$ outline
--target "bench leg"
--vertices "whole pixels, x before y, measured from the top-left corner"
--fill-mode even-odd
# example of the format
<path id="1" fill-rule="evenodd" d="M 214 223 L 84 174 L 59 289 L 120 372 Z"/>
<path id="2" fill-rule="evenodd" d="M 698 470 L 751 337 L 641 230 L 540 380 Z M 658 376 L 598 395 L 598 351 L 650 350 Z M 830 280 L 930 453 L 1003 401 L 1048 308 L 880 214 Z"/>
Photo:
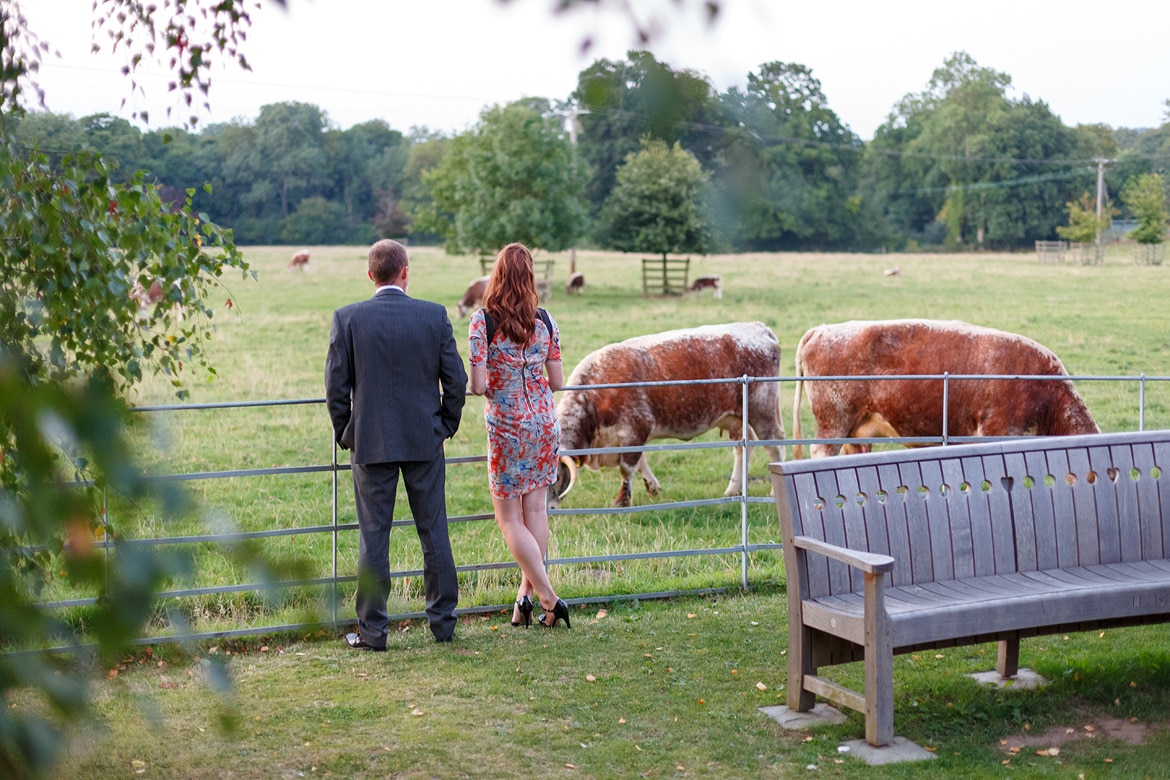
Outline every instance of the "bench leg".
<path id="1" fill-rule="evenodd" d="M 805 688 L 805 677 L 817 673 L 812 663 L 812 641 L 811 630 L 799 624 L 799 620 L 790 622 L 790 635 L 788 653 L 788 678 L 787 701 L 788 707 L 794 711 L 805 712 L 813 709 L 816 698 L 815 694 Z"/>
<path id="2" fill-rule="evenodd" d="M 868 744 L 877 747 L 888 745 L 893 741 L 893 663 L 892 642 L 884 608 L 883 576 L 865 573 L 865 654 L 864 661 L 866 740 Z"/>
<path id="3" fill-rule="evenodd" d="M 1019 669 L 1019 639 L 999 641 L 996 671 L 1001 678 L 1015 677 Z"/>

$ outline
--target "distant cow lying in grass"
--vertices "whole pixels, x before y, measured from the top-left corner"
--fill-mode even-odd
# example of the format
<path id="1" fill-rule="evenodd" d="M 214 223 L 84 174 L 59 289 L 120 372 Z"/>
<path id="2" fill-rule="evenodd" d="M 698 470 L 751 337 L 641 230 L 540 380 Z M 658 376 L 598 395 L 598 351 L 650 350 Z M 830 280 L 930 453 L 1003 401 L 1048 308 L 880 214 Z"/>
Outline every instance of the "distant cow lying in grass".
<path id="1" fill-rule="evenodd" d="M 796 350 L 796 376 L 940 375 L 1068 376 L 1056 354 L 1026 337 L 959 321 L 908 320 L 858 321 L 816 326 L 803 335 Z M 793 411 L 793 438 L 801 438 L 800 415 L 802 387 L 805 383 L 820 439 L 895 437 L 940 437 L 943 433 L 943 379 L 854 380 L 845 378 L 796 383 Z M 1099 429 L 1070 380 L 952 379 L 947 382 L 946 431 L 952 437 L 1099 434 Z M 811 444 L 811 457 L 869 451 L 868 445 Z M 793 445 L 794 458 L 802 457 L 802 446 Z"/>
<path id="2" fill-rule="evenodd" d="M 712 289 L 714 299 L 722 299 L 722 277 L 719 275 L 708 275 L 695 278 L 689 288 L 689 292 L 695 293 L 700 292 L 705 289 Z"/>
<path id="3" fill-rule="evenodd" d="M 482 301 L 486 288 L 490 276 L 482 276 L 473 280 L 468 286 L 465 292 L 460 300 L 457 304 L 457 310 L 460 318 L 465 317 L 468 312 L 476 308 Z"/>
<path id="4" fill-rule="evenodd" d="M 296 269 L 307 270 L 310 259 L 310 254 L 308 250 L 300 250 L 292 255 L 288 265 L 289 271 Z"/>
<path id="5" fill-rule="evenodd" d="M 563 450 L 640 446 L 655 438 L 673 438 L 689 440 L 716 427 L 739 439 L 742 435 L 742 384 L 732 382 L 565 390 L 557 409 Z M 779 371 L 780 349 L 776 335 L 762 322 L 742 322 L 677 330 L 639 337 L 608 345 L 584 357 L 566 382 L 566 389 L 575 386 L 750 377 L 776 377 Z M 660 485 L 641 450 L 618 454 L 590 454 L 563 457 L 557 483 L 550 487 L 550 502 L 555 505 L 575 484 L 581 463 L 590 468 L 619 465 L 623 481 L 614 505 L 629 506 L 631 499 L 631 479 L 635 472 L 641 473 L 649 495 L 657 495 Z M 760 382 L 749 385 L 747 402 L 751 436 L 768 440 L 784 439 L 784 429 L 778 406 L 779 382 Z M 745 481 L 741 449 L 736 446 L 732 473 L 725 495 L 739 494 Z M 777 445 L 764 445 L 770 461 L 784 460 Z"/>

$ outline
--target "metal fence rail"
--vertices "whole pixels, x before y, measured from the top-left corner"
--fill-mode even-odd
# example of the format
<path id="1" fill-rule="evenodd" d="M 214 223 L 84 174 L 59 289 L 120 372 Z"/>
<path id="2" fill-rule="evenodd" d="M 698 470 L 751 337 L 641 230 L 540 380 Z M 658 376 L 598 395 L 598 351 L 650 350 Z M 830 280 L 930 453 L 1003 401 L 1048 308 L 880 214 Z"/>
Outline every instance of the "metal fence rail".
<path id="1" fill-rule="evenodd" d="M 741 447 L 743 482 L 739 495 L 626 507 L 556 508 L 549 515 L 587 515 L 628 514 L 739 504 L 741 523 L 739 543 L 731 546 L 554 558 L 547 561 L 549 566 L 682 557 L 739 555 L 741 563 L 739 587 L 749 588 L 751 552 L 781 548 L 781 544 L 751 544 L 748 505 L 774 502 L 771 498 L 749 496 L 747 475 L 752 451 L 757 447 L 823 444 L 950 444 L 991 438 L 950 436 L 946 427 L 951 382 L 1001 380 L 1136 383 L 1138 388 L 1137 430 L 1145 430 L 1147 385 L 1170 382 L 1170 376 L 1140 375 L 1061 376 L 1043 375 L 928 375 L 739 377 L 728 379 L 631 383 L 564 387 L 563 392 L 598 389 L 734 383 L 742 386 L 741 407 L 743 424 L 740 438 L 726 441 L 649 444 L 638 447 L 612 447 L 561 451 L 565 455 L 608 454 Z M 776 440 L 751 439 L 748 397 L 752 384 L 803 381 L 942 381 L 943 407 L 940 437 L 921 437 L 850 439 L 807 438 Z M 326 625 L 336 627 L 354 622 L 338 615 L 339 586 L 356 581 L 356 574 L 338 571 L 338 540 L 341 533 L 356 530 L 358 524 L 339 522 L 341 476 L 351 468 L 337 460 L 338 450 L 334 445 L 330 464 L 322 465 L 206 471 L 154 475 L 150 479 L 177 482 L 330 472 L 331 476 L 331 523 L 304 527 L 131 539 L 118 542 L 125 545 L 162 546 L 201 543 L 224 543 L 313 534 L 332 534 L 330 576 L 295 581 L 233 583 L 208 587 L 167 590 L 158 594 L 160 599 L 311 587 L 329 589 L 330 616 L 314 623 L 293 623 L 205 632 L 190 632 L 145 637 L 142 642 L 196 640 L 301 630 Z M 138 414 L 301 405 L 324 405 L 324 398 L 145 406 L 134 409 Z M 692 591 L 665 591 L 607 594 L 597 597 L 569 600 L 575 604 L 717 592 L 726 588 L 705 588 Z M 516 568 L 514 560 L 457 566 L 460 573 Z M 48 608 L 80 607 L 96 603 L 97 597 L 46 602 Z M 451 523 L 483 522 L 494 518 L 490 512 L 449 517 Z M 509 606 L 501 604 L 461 608 L 459 614 L 496 612 Z M 486 462 L 486 455 L 448 457 L 448 465 Z M 391 615 L 393 621 L 424 617 L 422 610 Z M 395 578 L 420 576 L 421 569 L 392 571 Z M 394 521 L 393 527 L 413 526 L 412 519 Z M 109 555 L 112 546 L 107 537 L 100 543 Z"/>

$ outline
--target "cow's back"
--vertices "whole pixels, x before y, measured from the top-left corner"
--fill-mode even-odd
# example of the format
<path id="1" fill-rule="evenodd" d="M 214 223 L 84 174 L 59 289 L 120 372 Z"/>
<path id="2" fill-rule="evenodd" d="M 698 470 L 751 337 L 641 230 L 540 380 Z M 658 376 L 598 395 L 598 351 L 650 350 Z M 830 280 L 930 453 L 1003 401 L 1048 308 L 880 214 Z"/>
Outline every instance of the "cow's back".
<path id="1" fill-rule="evenodd" d="M 761 322 L 703 326 L 638 337 L 604 347 L 587 356 L 568 377 L 567 387 L 595 384 L 734 379 L 744 376 L 778 376 L 781 349 L 774 333 Z M 708 431 L 716 421 L 728 414 L 738 414 L 741 406 L 741 385 L 732 381 L 698 384 L 656 385 L 637 388 L 612 388 L 572 392 L 585 395 L 573 403 L 589 403 L 598 427 L 613 425 L 633 417 L 651 423 L 653 434 L 685 438 Z M 776 389 L 775 382 L 766 387 Z"/>
<path id="2" fill-rule="evenodd" d="M 949 375 L 1068 376 L 1060 360 L 1051 350 L 1024 336 L 956 321 L 893 320 L 851 322 L 814 327 L 803 336 L 797 353 L 798 371 L 807 376 L 842 375 Z M 949 380 L 947 388 L 947 433 L 957 436 L 1086 433 L 1098 431 L 1070 381 L 1005 379 L 1001 380 Z M 943 411 L 943 380 L 831 381 L 808 383 L 807 391 L 822 436 L 846 435 L 868 418 L 878 415 L 901 436 L 940 436 Z"/>

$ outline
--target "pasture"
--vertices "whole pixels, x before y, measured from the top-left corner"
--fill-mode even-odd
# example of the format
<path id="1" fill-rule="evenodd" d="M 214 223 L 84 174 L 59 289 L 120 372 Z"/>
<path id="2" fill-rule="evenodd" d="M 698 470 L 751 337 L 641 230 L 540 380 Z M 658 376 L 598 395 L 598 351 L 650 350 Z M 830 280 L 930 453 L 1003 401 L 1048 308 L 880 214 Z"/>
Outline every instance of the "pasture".
<path id="1" fill-rule="evenodd" d="M 757 710 L 784 701 L 786 627 L 781 553 L 765 549 L 752 555 L 749 594 L 738 594 L 739 556 L 718 555 L 555 565 L 552 575 L 564 597 L 601 602 L 575 609 L 572 632 L 515 631 L 501 613 L 465 618 L 454 646 L 434 646 L 416 623 L 401 622 L 385 656 L 347 652 L 331 629 L 253 642 L 205 641 L 195 650 L 204 660 L 189 665 L 165 645 L 126 659 L 97 689 L 96 721 L 71 742 L 64 776 L 103 777 L 140 771 L 145 776 L 233 777 L 636 776 L 790 777 L 815 771 L 841 777 L 1048 776 L 1155 776 L 1165 753 L 1168 691 L 1162 626 L 1025 641 L 1026 662 L 1055 682 L 1046 692 L 989 691 L 970 684 L 961 674 L 991 668 L 994 645 L 896 658 L 897 733 L 937 751 L 940 760 L 920 765 L 869 769 L 836 752 L 839 741 L 861 735 L 860 719 L 816 733 L 784 732 Z M 1057 352 L 1072 375 L 1170 375 L 1165 299 L 1169 269 L 1135 265 L 1120 251 L 1102 266 L 1041 266 L 1032 255 L 755 255 L 694 257 L 690 275 L 722 274 L 724 297 L 643 298 L 638 256 L 581 251 L 576 261 L 587 281 L 580 297 L 563 294 L 569 257 L 558 253 L 550 310 L 560 325 L 567 373 L 586 353 L 612 341 L 678 327 L 743 320 L 763 320 L 780 338 L 783 374 L 791 371 L 794 346 L 808 326 L 857 318 L 954 318 L 1028 335 Z M 218 333 L 210 348 L 219 376 L 190 382 L 191 403 L 319 398 L 331 310 L 371 293 L 361 247 L 316 247 L 307 273 L 286 270 L 291 249 L 257 247 L 246 251 L 260 280 L 229 285 L 217 303 Z M 328 418 L 320 404 L 143 413 L 142 453 L 160 474 L 329 464 L 333 454 Z M 552 558 L 739 544 L 739 504 L 619 514 L 567 514 L 553 517 Z M 328 525 L 333 485 L 328 472 L 189 481 L 214 528 L 252 531 Z M 461 608 L 510 603 L 518 572 L 491 564 L 510 560 L 489 513 L 484 464 L 473 461 L 448 468 L 449 513 L 472 518 L 451 527 L 457 564 L 478 567 L 461 575 Z M 308 586 L 274 599 L 248 593 L 197 595 L 174 600 L 197 631 L 272 625 L 320 613 L 323 591 Z M 651 453 L 665 502 L 720 496 L 730 471 L 730 449 Z M 456 319 L 455 302 L 479 271 L 478 259 L 413 248 L 410 294 L 447 303 L 465 357 L 467 321 Z M 1139 388 L 1134 382 L 1080 382 L 1079 389 L 1103 431 L 1136 429 Z M 164 517 L 152 506 L 127 506 L 111 497 L 111 521 L 128 535 L 196 533 L 198 524 Z M 276 552 L 310 558 L 313 576 L 329 576 L 331 538 L 317 534 L 262 540 Z M 481 399 L 471 398 L 447 456 L 470 459 L 485 452 Z M 566 508 L 607 507 L 617 492 L 618 474 L 584 472 Z M 209 656 L 228 657 L 236 687 L 226 708 L 198 683 Z M 1145 389 L 1146 428 L 1170 426 L 1170 388 L 1150 382 Z M 751 543 L 780 540 L 773 506 L 749 504 Z M 411 528 L 392 535 L 392 566 L 406 571 L 418 566 L 418 542 Z M 249 580 L 209 555 L 193 588 Z M 391 611 L 421 610 L 417 577 L 403 577 L 391 597 Z M 622 594 L 708 589 L 732 592 L 650 603 L 620 600 Z M 752 457 L 750 493 L 763 500 L 769 492 L 762 451 Z M 141 405 L 172 403 L 172 388 L 158 380 L 134 400 Z M 353 532 L 341 532 L 338 570 L 352 574 L 356 543 Z M 340 523 L 354 522 L 349 474 L 339 480 Z M 793 383 L 781 383 L 781 410 L 790 432 Z M 352 615 L 351 594 L 343 589 L 338 614 Z M 634 507 L 652 504 L 636 484 Z M 1127 744 L 1126 726 L 1148 744 Z M 844 679 L 856 684 L 859 671 L 844 669 Z M 803 429 L 814 430 L 806 407 Z"/>
<path id="2" fill-rule="evenodd" d="M 1133 264 L 1119 247 L 1101 266 L 1040 265 L 1033 254 L 919 255 L 775 254 L 693 257 L 690 276 L 720 274 L 725 282 L 722 300 L 708 293 L 678 297 L 643 297 L 638 256 L 580 251 L 576 262 L 586 281 L 582 294 L 569 296 L 562 289 L 569 272 L 568 253 L 557 254 L 550 310 L 560 326 L 566 374 L 590 351 L 632 336 L 704 324 L 759 319 L 775 331 L 781 343 L 781 375 L 791 375 L 794 346 L 807 328 L 824 322 L 905 317 L 959 319 L 1026 335 L 1055 350 L 1072 375 L 1167 375 L 1168 333 L 1162 308 L 1169 270 Z M 363 247 L 316 247 L 307 271 L 288 270 L 289 248 L 255 247 L 246 252 L 259 280 L 229 283 L 216 303 L 217 336 L 209 346 L 218 376 L 187 378 L 193 404 L 322 398 L 323 359 L 333 309 L 371 294 Z M 142 450 L 152 470 L 167 474 L 329 465 L 333 454 L 329 421 L 320 403 L 252 408 L 144 412 Z M 741 540 L 739 504 L 612 515 L 567 513 L 553 519 L 552 559 L 736 546 Z M 303 529 L 331 524 L 333 490 L 330 473 L 307 473 L 189 481 L 209 523 L 218 530 Z M 484 462 L 453 464 L 448 471 L 449 515 L 470 518 L 451 529 L 457 564 L 475 569 L 461 574 L 461 608 L 510 603 L 518 574 L 490 517 Z M 557 565 L 553 574 L 568 597 L 600 599 L 628 593 L 686 591 L 739 585 L 740 556 L 715 554 Z M 321 615 L 327 591 L 305 588 L 266 598 L 247 592 L 183 597 L 172 602 L 198 631 L 303 621 L 306 611 Z M 653 501 L 635 478 L 634 507 L 720 497 L 730 472 L 730 448 L 650 453 L 648 458 L 664 489 Z M 447 304 L 462 354 L 466 356 L 466 321 L 454 308 L 468 282 L 481 274 L 478 258 L 415 247 L 411 252 L 410 294 Z M 1136 382 L 1090 381 L 1078 386 L 1103 431 L 1137 429 L 1140 387 Z M 197 534 L 197 521 L 178 523 L 147 506 L 123 506 L 112 496 L 110 517 L 125 536 Z M 312 577 L 331 577 L 331 534 L 306 534 L 262 541 L 274 553 L 308 559 Z M 586 472 L 563 506 L 568 509 L 608 507 L 618 491 L 618 472 Z M 446 450 L 449 458 L 476 458 L 486 451 L 481 399 L 469 397 L 461 428 Z M 780 541 L 774 510 L 768 503 L 749 504 L 749 544 L 772 544 Z M 1146 428 L 1170 426 L 1170 387 L 1150 381 L 1145 388 Z M 758 550 L 749 563 L 750 584 L 783 581 L 779 550 Z M 408 527 L 392 536 L 392 566 L 405 572 L 419 567 L 418 542 Z M 196 580 L 175 587 L 206 588 L 250 580 L 209 557 Z M 422 608 L 417 577 L 397 580 L 390 610 L 405 614 Z M 338 574 L 352 575 L 357 552 L 354 532 L 339 533 Z M 140 405 L 173 403 L 173 389 L 161 379 L 146 386 L 134 401 Z M 750 494 L 766 501 L 765 454 L 757 448 L 752 459 Z M 342 471 L 338 483 L 339 523 L 354 523 L 350 477 Z M 792 382 L 781 382 L 780 404 L 786 430 L 791 432 Z M 342 592 L 338 611 L 348 617 L 351 594 Z M 806 404 L 803 413 L 806 436 L 816 430 Z M 901 269 L 895 277 L 882 272 L 893 265 Z M 409 516 L 402 496 L 397 515 Z"/>

